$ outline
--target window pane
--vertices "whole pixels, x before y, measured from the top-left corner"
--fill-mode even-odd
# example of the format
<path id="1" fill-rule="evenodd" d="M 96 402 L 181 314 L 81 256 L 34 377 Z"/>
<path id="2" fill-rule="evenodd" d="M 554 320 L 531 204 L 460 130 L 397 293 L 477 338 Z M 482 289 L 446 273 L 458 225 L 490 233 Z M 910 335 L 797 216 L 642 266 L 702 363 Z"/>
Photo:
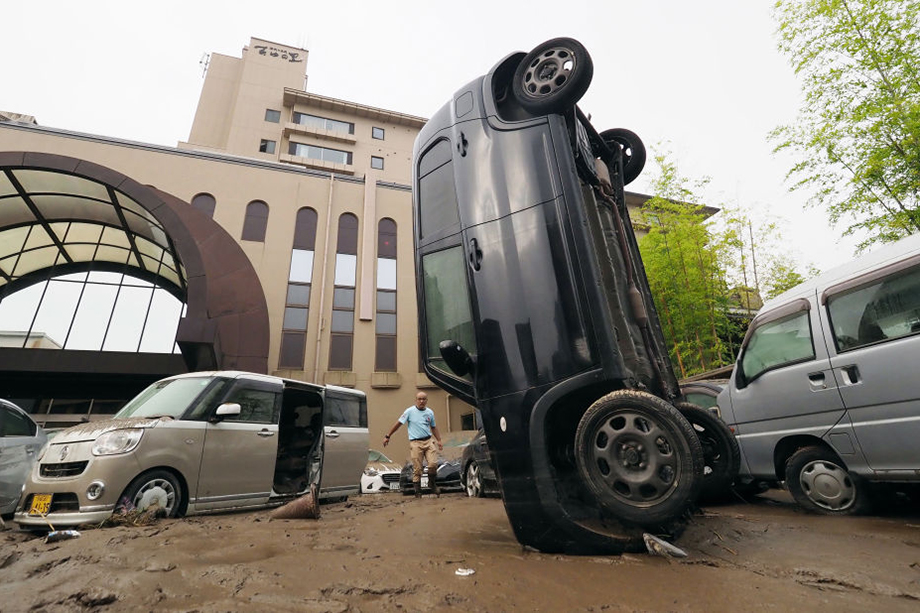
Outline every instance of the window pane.
<path id="1" fill-rule="evenodd" d="M 340 254 L 336 254 L 336 267 L 334 284 L 338 286 L 343 286 L 354 287 L 356 280 L 356 255 Z"/>
<path id="2" fill-rule="evenodd" d="M 201 193 L 193 197 L 191 203 L 192 206 L 210 217 L 213 217 L 216 204 L 216 201 L 211 194 Z"/>
<path id="3" fill-rule="evenodd" d="M 396 365 L 396 337 L 392 336 L 377 336 L 376 343 L 375 370 L 379 372 L 394 372 L 397 370 Z"/>
<path id="4" fill-rule="evenodd" d="M 66 346 L 67 349 L 101 350 L 104 335 L 115 299 L 117 287 L 109 285 L 86 285 Z"/>
<path id="5" fill-rule="evenodd" d="M 140 348 L 141 352 L 172 353 L 177 330 L 184 304 L 170 293 L 158 287 L 154 292 L 153 299 L 142 339 Z"/>
<path id="6" fill-rule="evenodd" d="M 132 352 L 138 349 L 147 311 L 152 297 L 153 288 L 122 287 L 119 293 L 103 348 L 104 351 L 123 351 Z"/>
<path id="7" fill-rule="evenodd" d="M 352 362 L 352 343 L 353 337 L 349 334 L 332 334 L 330 342 L 330 351 L 329 370 L 350 370 Z"/>
<path id="8" fill-rule="evenodd" d="M 244 240 L 256 241 L 260 242 L 264 241 L 267 224 L 268 214 L 268 207 L 264 202 L 258 201 L 253 201 L 247 205 L 243 229 L 241 238 Z"/>
<path id="9" fill-rule="evenodd" d="M 448 148 L 447 155 L 447 163 L 441 166 L 419 179 L 419 199 L 420 231 L 422 238 L 430 235 L 459 225 L 458 207 L 452 167 L 449 156 L 449 146 L 445 140 L 441 142 L 420 161 L 420 166 L 425 166 L 426 159 L 430 156 L 440 157 L 439 149 L 443 146 Z"/>
<path id="10" fill-rule="evenodd" d="M 354 311 L 333 311 L 332 313 L 331 332 L 349 333 L 353 332 L 354 326 Z"/>
<path id="11" fill-rule="evenodd" d="M 431 365 L 449 374 L 454 373 L 443 363 L 438 346 L 441 341 L 450 339 L 456 341 L 471 354 L 476 355 L 476 345 L 472 323 L 468 290 L 465 274 L 466 268 L 462 247 L 458 246 L 423 256 L 422 261 L 426 319 L 427 327 L 427 359 Z"/>
<path id="12" fill-rule="evenodd" d="M 355 302 L 355 290 L 346 288 L 334 288 L 333 304 L 333 308 L 338 309 L 348 309 L 353 310 Z"/>
<path id="13" fill-rule="evenodd" d="M 0 433 L 0 437 L 29 437 L 35 435 L 36 427 L 31 421 L 17 411 L 14 411 L 5 407 L 0 407 Z"/>
<path id="14" fill-rule="evenodd" d="M 311 286 L 305 285 L 289 284 L 288 289 L 286 303 L 289 305 L 309 306 Z"/>
<path id="15" fill-rule="evenodd" d="M 373 127 L 372 130 L 372 138 L 377 139 L 383 140 L 385 137 L 385 132 L 383 128 Z"/>
<path id="16" fill-rule="evenodd" d="M 397 228 L 395 223 L 392 219 L 386 218 L 382 218 L 378 224 L 378 257 L 385 258 L 396 259 L 397 255 Z"/>
<path id="17" fill-rule="evenodd" d="M 289 333 L 287 332 L 282 334 L 282 340 L 279 361 L 279 367 L 286 368 L 295 368 L 299 369 L 303 367 L 305 342 L 305 335 L 301 333 Z"/>
<path id="18" fill-rule="evenodd" d="M 389 334 L 396 335 L 396 321 L 397 323 L 396 315 L 391 313 L 377 313 L 376 320 L 376 332 L 379 334 Z"/>
<path id="19" fill-rule="evenodd" d="M 381 258 L 377 258 L 377 289 L 388 289 L 393 290 L 397 289 L 396 284 L 396 274 L 397 268 L 395 259 Z"/>
<path id="20" fill-rule="evenodd" d="M 377 291 L 377 312 L 392 312 L 396 310 L 396 296 L 395 292 L 385 291 Z"/>
<path id="21" fill-rule="evenodd" d="M 377 169 L 381 170 L 384 169 L 384 159 L 380 157 L 375 156 L 371 156 L 371 166 L 373 169 Z"/>
<path id="22" fill-rule="evenodd" d="M 291 261 L 291 267 L 289 277 L 289 281 L 295 282 L 308 283 L 312 283 L 312 272 L 313 268 L 314 252 L 305 250 L 296 249 L 292 252 Z"/>
<path id="23" fill-rule="evenodd" d="M 296 307 L 287 307 L 285 310 L 283 325 L 283 329 L 288 330 L 306 330 L 308 315 L 308 309 Z"/>
<path id="24" fill-rule="evenodd" d="M 317 214 L 315 210 L 305 206 L 297 211 L 294 234 L 293 248 L 313 251 L 315 247 L 315 239 L 317 223 Z"/>
<path id="25" fill-rule="evenodd" d="M 226 416 L 225 421 L 232 422 L 275 423 L 280 403 L 278 402 L 280 394 L 264 390 L 246 389 L 236 389 L 224 401 L 238 403 L 242 406 L 239 416 Z"/>
<path id="26" fill-rule="evenodd" d="M 900 338 L 920 331 L 920 269 L 915 269 L 894 277 L 879 280 L 868 286 L 829 298 L 828 305 L 838 350 L 842 351 L 888 339 Z"/>
<path id="27" fill-rule="evenodd" d="M 259 149 L 260 153 L 261 152 L 272 154 L 275 152 L 276 141 L 271 140 L 261 139 Z"/>
<path id="28" fill-rule="evenodd" d="M 265 121 L 276 123 L 280 122 L 280 111 L 278 110 L 266 109 L 265 114 Z"/>
<path id="29" fill-rule="evenodd" d="M 746 348 L 741 362 L 744 375 L 749 380 L 769 369 L 788 364 L 814 358 L 814 353 L 807 312 L 802 312 L 791 317 L 765 324 L 754 331 Z"/>

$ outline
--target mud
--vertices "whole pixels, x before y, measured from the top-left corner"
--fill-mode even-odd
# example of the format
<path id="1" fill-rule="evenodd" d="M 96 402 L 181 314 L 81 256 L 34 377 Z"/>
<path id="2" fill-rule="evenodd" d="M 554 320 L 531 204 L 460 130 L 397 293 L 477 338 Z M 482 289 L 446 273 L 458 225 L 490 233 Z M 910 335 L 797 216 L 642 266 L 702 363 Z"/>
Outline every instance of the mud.
<path id="1" fill-rule="evenodd" d="M 469 499 L 459 493 L 415 500 L 395 494 L 369 495 L 322 507 L 321 519 L 277 520 L 261 512 L 158 521 L 154 526 L 82 529 L 80 538 L 49 544 L 33 535 L 9 529 L 0 533 L 0 611 L 61 611 L 417 611 L 459 609 L 466 611 L 544 610 L 549 611 L 711 611 L 715 610 L 920 611 L 920 509 L 908 508 L 874 517 L 828 518 L 801 513 L 783 492 L 772 492 L 746 503 L 739 502 L 702 509 L 676 544 L 689 554 L 682 559 L 632 554 L 615 557 L 580 557 L 544 554 L 522 548 L 514 538 L 499 499 Z M 459 576 L 457 569 L 473 569 L 473 575 Z"/>

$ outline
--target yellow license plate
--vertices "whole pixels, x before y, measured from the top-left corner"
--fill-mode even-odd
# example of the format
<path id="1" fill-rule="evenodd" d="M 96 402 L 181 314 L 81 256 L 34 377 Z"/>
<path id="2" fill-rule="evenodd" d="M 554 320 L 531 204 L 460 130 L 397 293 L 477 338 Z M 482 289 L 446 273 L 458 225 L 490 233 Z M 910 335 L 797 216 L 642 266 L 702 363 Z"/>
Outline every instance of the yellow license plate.
<path id="1" fill-rule="evenodd" d="M 52 496 L 51 494 L 38 494 L 33 496 L 29 511 L 29 515 L 47 515 L 50 511 Z"/>

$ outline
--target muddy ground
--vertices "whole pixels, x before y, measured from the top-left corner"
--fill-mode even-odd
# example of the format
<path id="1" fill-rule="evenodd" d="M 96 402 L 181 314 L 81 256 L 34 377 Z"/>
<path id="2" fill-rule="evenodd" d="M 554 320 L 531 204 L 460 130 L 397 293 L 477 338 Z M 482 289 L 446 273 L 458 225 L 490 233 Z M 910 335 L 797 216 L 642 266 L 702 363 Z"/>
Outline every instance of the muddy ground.
<path id="1" fill-rule="evenodd" d="M 465 611 L 543 610 L 548 611 L 711 611 L 715 610 L 920 611 L 920 510 L 914 507 L 871 517 L 835 518 L 812 516 L 799 511 L 784 492 L 772 492 L 751 501 L 706 507 L 676 543 L 690 555 L 682 560 L 635 554 L 612 557 L 576 557 L 527 551 L 515 541 L 500 499 L 470 499 L 458 493 L 414 500 L 397 494 L 366 495 L 323 507 L 320 520 L 269 520 L 267 511 L 159 521 L 156 525 L 82 530 L 80 538 L 51 544 L 15 529 L 0 532 L 0 611 L 35 611 L 417 611 L 457 609 Z M 474 569 L 471 576 L 457 576 L 457 568 Z"/>

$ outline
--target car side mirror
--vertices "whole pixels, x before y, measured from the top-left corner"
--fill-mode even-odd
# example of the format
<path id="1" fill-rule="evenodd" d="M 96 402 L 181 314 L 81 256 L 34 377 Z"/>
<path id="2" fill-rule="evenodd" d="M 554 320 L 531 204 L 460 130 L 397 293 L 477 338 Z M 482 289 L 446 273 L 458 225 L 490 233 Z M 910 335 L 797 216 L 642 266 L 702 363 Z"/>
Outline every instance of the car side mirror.
<path id="1" fill-rule="evenodd" d="M 471 355 L 456 341 L 450 339 L 439 342 L 439 348 L 441 356 L 454 373 L 462 377 L 475 371 L 475 362 Z"/>
<path id="2" fill-rule="evenodd" d="M 211 421 L 216 422 L 231 416 L 239 416 L 241 412 L 241 405 L 238 403 L 223 403 L 216 410 L 214 416 Z"/>

